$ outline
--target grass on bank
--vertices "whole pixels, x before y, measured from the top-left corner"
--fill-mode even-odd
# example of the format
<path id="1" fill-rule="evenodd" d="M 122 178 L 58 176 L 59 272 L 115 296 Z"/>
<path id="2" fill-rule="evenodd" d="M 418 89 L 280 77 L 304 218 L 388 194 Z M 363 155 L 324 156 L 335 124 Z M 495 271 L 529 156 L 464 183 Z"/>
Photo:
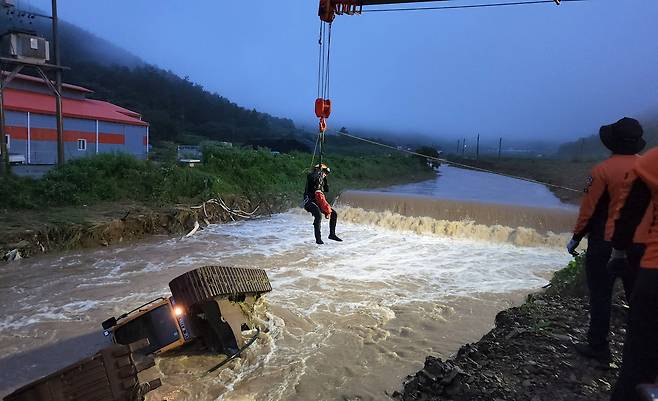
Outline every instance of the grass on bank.
<path id="1" fill-rule="evenodd" d="M 137 202 L 156 205 L 194 202 L 221 194 L 245 196 L 256 201 L 277 197 L 286 197 L 293 200 L 301 197 L 306 175 L 311 161 L 311 155 L 305 153 L 273 154 L 267 149 L 256 150 L 207 145 L 204 149 L 204 159 L 202 165 L 194 168 L 179 166 L 174 163 L 158 163 L 140 160 L 126 154 L 103 154 L 71 161 L 60 167 L 54 169 L 38 180 L 13 176 L 1 179 L 0 204 L 2 209 L 9 210 L 92 205 L 107 202 Z M 351 156 L 329 155 L 327 161 L 332 169 L 331 188 L 332 197 L 347 187 L 374 187 L 431 178 L 433 173 L 417 159 L 396 154 L 372 156 Z"/>

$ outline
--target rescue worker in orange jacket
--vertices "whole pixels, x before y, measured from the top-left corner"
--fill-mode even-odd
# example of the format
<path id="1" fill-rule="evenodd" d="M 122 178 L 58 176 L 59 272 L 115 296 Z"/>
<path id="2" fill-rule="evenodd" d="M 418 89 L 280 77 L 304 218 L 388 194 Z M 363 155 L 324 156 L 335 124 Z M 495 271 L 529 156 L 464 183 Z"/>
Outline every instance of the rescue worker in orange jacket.
<path id="1" fill-rule="evenodd" d="M 321 228 L 322 214 L 326 218 L 330 219 L 330 234 L 328 238 L 335 241 L 343 241 L 337 236 L 335 232 L 337 220 L 337 213 L 331 207 L 326 200 L 323 190 L 327 193 L 328 189 L 327 176 L 331 171 L 325 164 L 321 164 L 314 167 L 314 170 L 307 175 L 307 181 L 304 196 L 304 209 L 314 216 L 314 222 L 313 222 L 315 238 L 317 244 L 324 244 L 321 237 Z"/>
<path id="2" fill-rule="evenodd" d="M 629 179 L 632 183 L 623 207 L 618 215 L 612 240 L 613 251 L 609 265 L 611 269 L 625 268 L 630 262 L 628 251 L 632 246 L 633 236 L 640 232 L 646 234 L 646 251 L 641 263 L 632 296 L 620 375 L 613 391 L 612 401 L 637 401 L 641 399 L 636 390 L 636 386 L 643 383 L 650 384 L 655 382 L 658 377 L 658 148 L 654 148 L 637 160 L 633 173 Z M 648 225 L 643 226 L 642 222 L 647 213 L 650 217 Z"/>
<path id="3" fill-rule="evenodd" d="M 616 277 L 621 277 L 628 300 L 643 251 L 642 245 L 635 245 L 629 248 L 630 265 L 622 271 L 610 272 L 606 266 L 611 254 L 610 240 L 614 229 L 614 210 L 618 210 L 627 177 L 636 161 L 638 152 L 644 148 L 643 129 L 637 120 L 625 117 L 611 125 L 602 126 L 599 133 L 601 141 L 612 153 L 611 157 L 595 166 L 589 178 L 572 239 L 567 246 L 567 250 L 573 254 L 584 236 L 588 235 L 588 244 L 585 261 L 587 281 L 590 294 L 590 321 L 587 342 L 575 344 L 576 350 L 583 355 L 605 362 L 610 360 L 608 337 L 613 287 Z"/>

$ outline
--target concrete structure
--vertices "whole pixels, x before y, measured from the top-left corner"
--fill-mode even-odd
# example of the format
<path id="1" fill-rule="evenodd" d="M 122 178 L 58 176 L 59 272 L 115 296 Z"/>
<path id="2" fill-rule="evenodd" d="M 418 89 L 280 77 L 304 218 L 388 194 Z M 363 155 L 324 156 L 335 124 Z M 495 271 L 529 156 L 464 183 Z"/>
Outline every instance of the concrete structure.
<path id="1" fill-rule="evenodd" d="M 64 84 L 62 93 L 64 124 L 65 160 L 109 152 L 127 153 L 144 160 L 147 156 L 149 139 L 148 123 L 142 121 L 140 114 L 106 102 L 85 98 L 93 91 L 74 85 Z M 6 120 L 5 139 L 8 145 L 10 154 L 24 154 L 27 164 L 55 164 L 57 160 L 57 137 L 55 113 L 55 99 L 46 85 L 41 79 L 19 74 L 3 92 Z"/>

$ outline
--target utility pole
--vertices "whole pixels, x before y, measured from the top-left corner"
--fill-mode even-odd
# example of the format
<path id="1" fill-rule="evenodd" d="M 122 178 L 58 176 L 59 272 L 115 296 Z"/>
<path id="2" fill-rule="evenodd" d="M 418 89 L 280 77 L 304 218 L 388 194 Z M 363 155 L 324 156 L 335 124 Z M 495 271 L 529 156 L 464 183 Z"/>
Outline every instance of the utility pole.
<path id="1" fill-rule="evenodd" d="M 0 175 L 4 177 L 8 176 L 10 172 L 10 166 L 9 161 L 8 150 L 6 142 L 5 131 L 5 117 L 3 100 L 4 84 L 4 76 L 0 76 L 0 142 L 0 151 L 2 154 L 2 160 L 0 163 Z M 2 66 L 0 64 L 0 75 L 2 70 Z"/>
<path id="2" fill-rule="evenodd" d="M 65 160 L 64 145 L 64 135 L 62 103 L 61 92 L 62 94 L 62 72 L 59 68 L 55 70 L 56 106 L 57 150 L 57 163 L 59 166 L 63 165 Z M 58 27 L 57 0 L 52 0 L 52 30 L 54 59 L 54 64 L 58 66 L 61 65 L 60 60 Z"/>
<path id="3" fill-rule="evenodd" d="M 498 160 L 502 159 L 501 158 L 502 146 L 502 137 L 499 138 L 498 156 Z"/>
<path id="4" fill-rule="evenodd" d="M 44 57 L 47 49 L 42 48 L 44 54 L 35 61 L 21 53 L 14 55 L 17 57 L 7 57 L 0 53 L 0 72 L 6 64 L 14 68 L 5 78 L 4 74 L 0 75 L 0 149 L 2 153 L 0 163 L 0 175 L 8 175 L 10 171 L 8 150 L 5 141 L 6 120 L 4 112 L 4 90 L 23 68 L 34 68 L 45 84 L 56 97 L 57 147 L 57 160 L 59 165 L 64 162 L 64 146 L 62 104 L 61 94 L 62 86 L 61 70 L 69 68 L 59 65 L 59 58 L 57 18 L 57 7 L 56 0 L 52 0 L 52 16 L 21 12 L 17 14 L 23 16 L 28 15 L 29 19 L 38 16 L 52 20 L 53 40 L 53 48 L 55 55 L 56 64 L 47 63 L 48 59 Z M 35 41 L 37 47 L 32 49 L 38 50 L 39 46 L 47 46 L 48 42 L 43 38 L 31 34 L 11 32 L 11 35 L 21 35 L 25 39 L 29 39 L 31 44 Z M 56 81 L 54 85 L 45 71 L 56 70 Z M 8 2 L 9 7 L 16 7 Z"/>
<path id="5" fill-rule="evenodd" d="M 479 159 L 479 152 L 480 138 L 480 134 L 477 135 L 476 150 L 476 161 L 480 160 Z"/>
<path id="6" fill-rule="evenodd" d="M 457 146 L 457 155 L 459 155 L 460 149 L 461 140 L 458 139 Z"/>
<path id="7" fill-rule="evenodd" d="M 465 156 L 466 146 L 466 138 L 464 138 L 462 144 L 462 156 Z"/>

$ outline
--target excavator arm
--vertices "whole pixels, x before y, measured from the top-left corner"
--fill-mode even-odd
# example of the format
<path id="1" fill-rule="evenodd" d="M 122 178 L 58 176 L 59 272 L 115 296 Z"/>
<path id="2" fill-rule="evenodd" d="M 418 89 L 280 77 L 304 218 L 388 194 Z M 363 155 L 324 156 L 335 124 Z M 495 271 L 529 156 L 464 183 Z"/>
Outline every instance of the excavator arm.
<path id="1" fill-rule="evenodd" d="M 321 20 L 328 23 L 333 22 L 336 15 L 352 15 L 361 13 L 363 6 L 412 3 L 424 3 L 431 2 L 435 3 L 451 1 L 449 0 L 320 0 L 319 11 L 319 15 Z M 552 0 L 558 5 L 560 4 L 560 0 Z"/>

